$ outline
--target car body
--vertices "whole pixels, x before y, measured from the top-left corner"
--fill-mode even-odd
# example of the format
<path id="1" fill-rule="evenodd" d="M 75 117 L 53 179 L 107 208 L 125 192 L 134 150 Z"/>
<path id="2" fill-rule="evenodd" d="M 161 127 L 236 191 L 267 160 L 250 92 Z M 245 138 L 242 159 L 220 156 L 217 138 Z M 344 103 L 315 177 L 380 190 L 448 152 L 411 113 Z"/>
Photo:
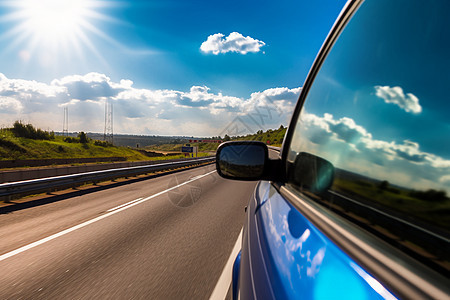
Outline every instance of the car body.
<path id="1" fill-rule="evenodd" d="M 450 131 L 448 94 L 450 61 L 450 23 L 447 16 L 450 9 L 448 1 L 380 1 L 349 1 L 328 36 L 304 84 L 278 158 L 269 159 L 267 146 L 259 142 L 226 142 L 219 147 L 216 161 L 218 173 L 225 178 L 240 180 L 260 180 L 254 194 L 248 205 L 243 231 L 242 249 L 236 260 L 233 275 L 233 299 L 430 299 L 449 299 L 450 239 Z"/>

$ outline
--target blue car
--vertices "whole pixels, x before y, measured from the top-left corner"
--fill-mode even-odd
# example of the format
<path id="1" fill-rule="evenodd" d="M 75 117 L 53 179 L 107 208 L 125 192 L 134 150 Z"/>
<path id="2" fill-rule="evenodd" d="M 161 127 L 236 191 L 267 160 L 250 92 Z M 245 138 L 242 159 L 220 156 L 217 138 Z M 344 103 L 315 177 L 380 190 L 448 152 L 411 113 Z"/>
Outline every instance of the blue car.
<path id="1" fill-rule="evenodd" d="M 259 180 L 254 196 L 249 202 L 243 230 L 242 248 L 234 264 L 232 295 L 234 299 L 450 299 L 450 117 L 450 0 L 425 1 L 411 0 L 406 1 L 374 0 L 348 2 L 323 45 L 304 84 L 279 154 L 270 159 L 268 147 L 264 143 L 253 141 L 229 142 L 222 144 L 217 151 L 217 171 L 223 177 L 235 180 Z"/>

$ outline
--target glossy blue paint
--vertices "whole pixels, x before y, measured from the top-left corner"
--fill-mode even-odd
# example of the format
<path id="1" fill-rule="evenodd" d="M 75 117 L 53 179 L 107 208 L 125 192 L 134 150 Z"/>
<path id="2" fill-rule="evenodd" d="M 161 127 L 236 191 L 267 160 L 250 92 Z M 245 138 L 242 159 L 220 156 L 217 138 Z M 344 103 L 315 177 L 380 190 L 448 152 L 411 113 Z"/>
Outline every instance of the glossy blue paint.
<path id="1" fill-rule="evenodd" d="M 238 285 L 239 273 L 241 258 L 241 251 L 240 251 L 237 256 L 233 265 L 232 276 L 232 291 L 233 299 L 238 299 L 237 294 L 238 296 Z"/>
<path id="2" fill-rule="evenodd" d="M 260 181 L 258 184 L 258 185 L 255 192 L 255 198 L 257 205 L 256 209 L 258 209 L 260 205 L 262 205 L 265 201 L 269 200 L 268 199 L 267 195 L 270 189 L 270 182 L 266 181 Z"/>
<path id="3" fill-rule="evenodd" d="M 269 190 L 264 193 L 267 199 L 259 208 L 256 213 L 256 226 L 249 230 L 257 230 L 259 246 L 262 253 L 263 264 L 270 277 L 270 284 L 275 298 L 292 299 L 393 299 L 396 298 L 374 278 L 366 272 L 344 253 L 315 227 L 279 194 L 271 185 Z M 252 264 L 261 264 L 261 262 L 251 261 Z M 260 187 L 267 187 L 266 183 L 262 183 Z M 259 280 L 255 276 L 252 280 Z"/>
<path id="4" fill-rule="evenodd" d="M 253 197 L 249 201 L 247 212 L 243 228 L 243 235 L 239 273 L 238 280 L 238 293 L 240 299 L 274 299 L 274 295 L 271 286 L 271 275 L 267 272 L 262 254 L 261 244 L 259 240 L 259 232 L 256 217 L 257 208 L 261 200 L 263 200 L 269 189 L 267 182 L 260 182 L 258 184 Z"/>

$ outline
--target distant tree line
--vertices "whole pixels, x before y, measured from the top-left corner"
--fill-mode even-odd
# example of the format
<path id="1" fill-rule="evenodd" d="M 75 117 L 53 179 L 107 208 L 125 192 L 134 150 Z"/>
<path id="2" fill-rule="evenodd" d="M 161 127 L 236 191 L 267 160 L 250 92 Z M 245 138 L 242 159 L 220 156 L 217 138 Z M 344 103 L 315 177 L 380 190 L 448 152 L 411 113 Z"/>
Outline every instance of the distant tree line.
<path id="1" fill-rule="evenodd" d="M 426 201 L 431 202 L 443 202 L 449 200 L 449 199 L 445 191 L 442 190 L 440 191 L 432 189 L 428 189 L 430 190 L 422 191 L 412 191 L 410 192 L 410 196 Z"/>
<path id="2" fill-rule="evenodd" d="M 429 189 L 425 191 L 416 190 L 412 190 L 408 192 L 408 195 L 414 198 L 429 202 L 442 202 L 446 201 L 450 199 L 444 190 L 439 191 L 434 189 Z M 401 190 L 391 187 L 391 186 L 389 182 L 385 180 L 384 180 L 379 183 L 378 188 L 381 191 L 389 191 L 399 195 L 400 191 Z"/>
<path id="3" fill-rule="evenodd" d="M 12 128 L 5 129 L 12 132 L 15 137 L 19 137 L 31 139 L 36 140 L 51 140 L 55 139 L 55 134 L 53 131 L 49 132 L 35 127 L 31 124 L 24 124 L 19 121 L 15 121 Z M 88 144 L 91 140 L 84 131 L 78 133 L 77 137 L 65 137 L 63 140 L 68 143 L 77 143 Z M 112 144 L 106 141 L 94 140 L 94 145 L 98 146 L 107 147 L 113 146 Z"/>
<path id="4" fill-rule="evenodd" d="M 243 136 L 236 136 L 231 138 L 231 140 L 250 140 L 261 141 L 265 143 L 272 144 L 281 144 L 283 141 L 287 128 L 282 125 L 277 129 L 273 130 L 274 129 L 268 129 L 267 131 L 259 130 L 255 134 L 251 134 Z M 227 138 L 227 134 L 224 139 L 225 141 Z"/>

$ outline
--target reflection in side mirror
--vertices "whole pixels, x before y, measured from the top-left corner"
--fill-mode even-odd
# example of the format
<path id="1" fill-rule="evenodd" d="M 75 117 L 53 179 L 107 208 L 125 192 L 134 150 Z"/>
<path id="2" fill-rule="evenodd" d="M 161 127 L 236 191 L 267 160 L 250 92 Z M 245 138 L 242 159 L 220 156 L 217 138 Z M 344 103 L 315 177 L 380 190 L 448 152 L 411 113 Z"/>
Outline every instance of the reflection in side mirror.
<path id="1" fill-rule="evenodd" d="M 240 180 L 260 180 L 264 174 L 265 167 L 268 156 L 268 149 L 265 143 L 253 141 L 239 141 L 237 142 L 228 142 L 221 145 L 219 147 L 216 154 L 216 167 L 219 174 L 224 178 Z"/>
<path id="2" fill-rule="evenodd" d="M 306 190 L 316 193 L 324 192 L 330 188 L 334 180 L 335 167 L 330 162 L 320 157 L 304 152 L 300 152 L 296 158 L 290 176 L 290 181 L 300 188 Z"/>

